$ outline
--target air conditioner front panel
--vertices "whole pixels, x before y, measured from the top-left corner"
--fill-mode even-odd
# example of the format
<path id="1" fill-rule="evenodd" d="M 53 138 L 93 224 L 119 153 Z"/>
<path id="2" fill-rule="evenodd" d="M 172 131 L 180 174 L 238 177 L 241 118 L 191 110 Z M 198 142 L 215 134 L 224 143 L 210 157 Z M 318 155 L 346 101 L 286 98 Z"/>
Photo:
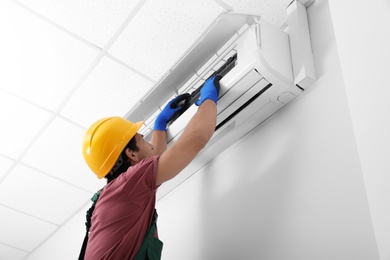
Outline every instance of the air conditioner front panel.
<path id="1" fill-rule="evenodd" d="M 270 83 L 263 78 L 259 78 L 261 79 L 254 83 L 252 87 L 242 92 L 233 93 L 238 98 L 225 107 L 222 111 L 218 113 L 217 120 L 217 127 L 223 122 L 227 120 L 230 117 L 238 110 L 243 108 L 243 106 L 264 89 L 268 87 Z M 265 97 L 261 97 L 262 102 L 259 105 L 258 110 L 263 106 L 270 101 L 270 98 Z M 243 86 L 249 86 L 244 82 L 239 82 L 245 85 Z M 252 72 L 253 73 L 257 74 L 257 72 L 253 71 Z M 234 91 L 237 88 L 233 88 Z"/>

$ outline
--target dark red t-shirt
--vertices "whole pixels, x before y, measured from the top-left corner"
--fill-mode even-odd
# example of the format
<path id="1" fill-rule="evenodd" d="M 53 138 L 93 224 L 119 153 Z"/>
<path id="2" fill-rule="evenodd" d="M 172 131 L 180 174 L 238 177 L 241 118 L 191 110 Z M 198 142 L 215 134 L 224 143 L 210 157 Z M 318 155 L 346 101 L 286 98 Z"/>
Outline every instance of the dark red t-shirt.
<path id="1" fill-rule="evenodd" d="M 111 259 L 133 259 L 136 254 L 151 223 L 155 207 L 156 197 L 156 184 L 157 166 L 159 155 L 146 159 L 131 167 L 104 188 L 98 200 L 93 213 L 90 232 L 85 257 L 86 260 Z"/>

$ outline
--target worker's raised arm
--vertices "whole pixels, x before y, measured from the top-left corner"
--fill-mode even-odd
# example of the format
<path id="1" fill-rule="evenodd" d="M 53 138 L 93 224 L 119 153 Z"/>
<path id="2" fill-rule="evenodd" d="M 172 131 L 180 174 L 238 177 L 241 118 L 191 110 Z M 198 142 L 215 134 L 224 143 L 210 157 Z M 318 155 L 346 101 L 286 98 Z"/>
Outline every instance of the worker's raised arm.
<path id="1" fill-rule="evenodd" d="M 152 137 L 150 143 L 153 145 L 154 149 L 154 154 L 157 155 L 161 155 L 167 148 L 167 136 L 166 131 L 156 130 L 154 130 L 152 134 Z"/>
<path id="2" fill-rule="evenodd" d="M 206 81 L 200 92 L 200 98 L 196 103 L 199 107 L 197 112 L 192 118 L 177 141 L 161 155 L 159 160 L 157 177 L 156 182 L 159 185 L 168 180 L 174 177 L 190 163 L 211 138 L 214 132 L 216 124 L 216 117 L 217 111 L 216 104 L 218 99 L 219 77 L 217 77 L 213 77 Z"/>

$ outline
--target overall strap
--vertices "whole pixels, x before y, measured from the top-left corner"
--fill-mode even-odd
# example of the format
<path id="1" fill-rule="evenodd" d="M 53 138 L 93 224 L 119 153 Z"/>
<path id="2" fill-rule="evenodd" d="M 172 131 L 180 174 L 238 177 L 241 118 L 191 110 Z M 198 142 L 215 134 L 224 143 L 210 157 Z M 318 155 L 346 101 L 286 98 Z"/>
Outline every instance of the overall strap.
<path id="1" fill-rule="evenodd" d="M 134 260 L 146 260 L 144 259 L 153 260 L 160 260 L 161 258 L 161 254 L 163 246 L 163 243 L 158 239 L 154 237 L 155 232 L 157 228 L 156 224 L 158 215 L 156 210 L 154 210 L 154 213 L 151 224 L 149 228 L 135 257 L 134 256 Z"/>
<path id="2" fill-rule="evenodd" d="M 91 199 L 93 203 L 92 204 L 92 205 L 86 213 L 86 223 L 85 221 L 86 229 L 86 233 L 79 256 L 78 260 L 84 260 L 88 239 L 89 232 L 91 225 L 91 220 L 93 212 L 95 208 L 96 203 L 99 197 L 101 192 L 104 189 L 100 189 L 97 193 L 95 193 Z"/>

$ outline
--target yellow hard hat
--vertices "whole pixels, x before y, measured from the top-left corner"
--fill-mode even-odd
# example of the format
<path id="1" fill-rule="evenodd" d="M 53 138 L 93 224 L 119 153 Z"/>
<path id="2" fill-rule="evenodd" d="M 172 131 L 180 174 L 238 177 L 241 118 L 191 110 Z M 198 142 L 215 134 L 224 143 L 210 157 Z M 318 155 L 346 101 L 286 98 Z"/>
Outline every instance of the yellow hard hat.
<path id="1" fill-rule="evenodd" d="M 92 125 L 86 132 L 83 139 L 82 149 L 84 158 L 87 164 L 90 168 L 97 176 L 100 179 L 107 175 L 115 164 L 120 154 L 128 143 L 136 134 L 143 124 L 143 121 L 134 123 L 121 117 L 107 117 L 99 120 Z"/>

